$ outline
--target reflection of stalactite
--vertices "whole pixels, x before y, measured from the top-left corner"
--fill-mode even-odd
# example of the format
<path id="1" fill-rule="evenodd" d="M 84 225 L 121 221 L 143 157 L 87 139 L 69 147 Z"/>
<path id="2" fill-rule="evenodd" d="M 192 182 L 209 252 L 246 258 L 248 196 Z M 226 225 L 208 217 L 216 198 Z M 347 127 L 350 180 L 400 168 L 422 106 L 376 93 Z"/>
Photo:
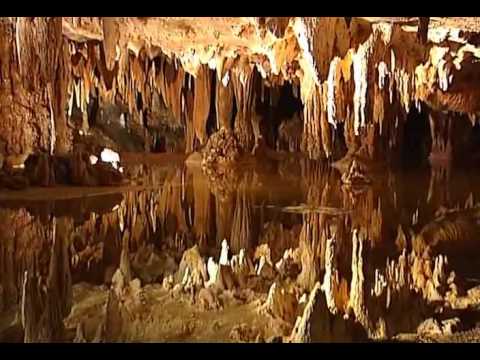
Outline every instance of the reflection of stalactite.
<path id="1" fill-rule="evenodd" d="M 353 247 L 352 254 L 352 276 L 349 307 L 353 310 L 357 320 L 368 330 L 370 328 L 367 310 L 365 306 L 364 288 L 363 258 L 363 238 L 359 235 L 357 230 L 353 230 L 352 243 Z"/>
<path id="2" fill-rule="evenodd" d="M 331 237 L 326 240 L 325 263 L 325 269 L 324 280 L 322 286 L 322 290 L 324 291 L 328 308 L 332 314 L 336 314 L 338 310 L 337 309 L 335 301 L 335 294 L 336 288 L 338 281 L 338 273 L 336 269 L 335 260 L 335 237 Z"/>
<path id="3" fill-rule="evenodd" d="M 234 200 L 233 195 L 227 195 L 224 199 L 220 199 L 217 195 L 215 198 L 216 229 L 216 239 L 217 245 L 221 243 L 223 239 L 229 238 L 231 234 L 234 210 Z"/>
<path id="4" fill-rule="evenodd" d="M 359 194 L 354 193 L 349 191 L 345 191 L 344 203 L 345 207 L 354 209 L 355 215 L 351 217 L 352 219 L 352 226 L 360 229 L 370 242 L 371 247 L 381 244 L 384 239 L 384 233 L 383 213 L 381 203 L 381 199 L 372 188 L 368 188 Z"/>
<path id="5" fill-rule="evenodd" d="M 211 236 L 211 227 L 212 213 L 211 209 L 212 201 L 210 191 L 207 185 L 207 179 L 200 171 L 195 171 L 193 174 L 193 183 L 194 205 L 194 221 L 193 226 L 196 238 L 201 244 L 203 246 L 207 245 L 206 240 Z"/>
<path id="6" fill-rule="evenodd" d="M 242 248 L 247 249 L 251 248 L 253 243 L 254 237 L 253 214 L 251 200 L 248 195 L 244 186 L 241 186 L 237 192 L 235 210 L 233 218 L 230 239 L 231 248 L 234 253 L 238 253 Z"/>
<path id="7" fill-rule="evenodd" d="M 429 159 L 433 165 L 439 164 L 444 166 L 448 166 L 452 157 L 452 127 L 453 119 L 447 114 L 432 112 L 429 116 L 432 145 L 431 152 Z"/>
<path id="8" fill-rule="evenodd" d="M 115 274 L 112 283 L 107 302 L 105 324 L 105 337 L 109 340 L 115 340 L 120 336 L 123 323 L 121 317 L 121 296 L 124 286 L 126 286 L 131 279 L 131 272 L 129 259 L 128 242 L 128 235 L 123 237 L 122 244 L 122 249 L 120 258 L 120 265 Z"/>
<path id="9" fill-rule="evenodd" d="M 153 198 L 154 194 L 149 192 L 142 191 L 137 193 L 133 192 L 125 194 L 125 204 L 129 204 L 126 207 L 125 228 L 131 232 L 131 239 L 130 243 L 133 250 L 142 247 L 146 240 L 150 238 L 150 235 L 153 231 L 153 222 L 156 227 L 156 214 L 152 212 L 156 207 Z M 150 208 L 152 205 L 153 209 Z"/>
<path id="10" fill-rule="evenodd" d="M 300 235 L 299 246 L 302 256 L 302 271 L 298 279 L 302 287 L 310 290 L 316 282 L 320 280 L 320 273 L 325 267 L 325 259 L 326 241 L 332 231 L 336 232 L 341 230 L 342 217 L 336 216 L 330 216 L 323 212 L 317 213 L 308 213 L 303 215 L 303 227 Z M 335 208 L 335 204 L 339 203 L 340 199 L 336 199 L 330 182 L 332 173 L 325 173 L 323 167 L 308 163 L 303 164 L 304 181 L 308 187 L 307 202 L 310 206 L 315 207 Z"/>
<path id="11" fill-rule="evenodd" d="M 18 295 L 15 278 L 16 278 L 15 267 L 15 235 L 12 229 L 12 225 L 9 220 L 13 217 L 10 211 L 2 210 L 0 216 L 0 228 L 3 235 L 0 244 L 0 267 L 1 281 L 3 300 L 3 305 L 5 308 L 15 303 L 16 303 Z M 6 231 L 8 226 L 11 231 Z"/>
<path id="12" fill-rule="evenodd" d="M 301 260 L 302 268 L 297 280 L 298 284 L 302 287 L 309 290 L 312 289 L 315 284 L 320 278 L 320 274 L 321 242 L 321 229 L 319 225 L 319 215 L 317 214 L 304 215 L 303 226 L 300 235 L 299 245 L 301 256 Z"/>
<path id="13" fill-rule="evenodd" d="M 271 251 L 272 261 L 275 262 L 283 256 L 285 249 L 294 249 L 298 247 L 298 243 L 301 230 L 301 225 L 297 224 L 290 229 L 280 221 L 271 221 L 273 222 L 264 223 L 262 232 L 260 236 L 261 241 L 259 242 L 268 244 Z"/>
<path id="14" fill-rule="evenodd" d="M 60 341 L 64 339 L 64 329 L 63 320 L 70 312 L 72 301 L 72 285 L 68 250 L 69 244 L 68 236 L 72 229 L 72 222 L 65 219 L 53 219 L 51 253 L 48 274 L 46 279 L 39 275 L 35 266 L 25 271 L 23 280 L 21 309 L 22 313 L 22 323 L 25 331 L 24 336 L 25 342 Z"/>
<path id="15" fill-rule="evenodd" d="M 182 233 L 187 231 L 187 225 L 184 212 L 182 206 L 183 193 L 181 184 L 183 175 L 181 170 L 177 170 L 166 178 L 160 195 L 159 208 L 159 219 L 162 225 L 165 230 L 166 234 L 172 234 L 176 232 Z"/>
<path id="16" fill-rule="evenodd" d="M 427 202 L 431 203 L 430 202 L 442 204 L 446 206 L 451 206 L 450 186 L 448 186 L 451 178 L 451 166 L 435 166 L 431 168 L 430 175 L 430 180 L 427 198 Z"/>
<path id="17" fill-rule="evenodd" d="M 350 297 L 348 306 L 353 312 L 357 321 L 362 325 L 369 335 L 369 337 L 376 338 L 381 338 L 385 337 L 386 329 L 385 321 L 380 317 L 376 323 L 371 319 L 368 304 L 368 293 L 366 290 L 363 259 L 365 255 L 363 250 L 364 240 L 361 234 L 355 229 L 352 235 L 352 243 L 353 247 L 352 252 L 352 278 L 350 290 Z"/>

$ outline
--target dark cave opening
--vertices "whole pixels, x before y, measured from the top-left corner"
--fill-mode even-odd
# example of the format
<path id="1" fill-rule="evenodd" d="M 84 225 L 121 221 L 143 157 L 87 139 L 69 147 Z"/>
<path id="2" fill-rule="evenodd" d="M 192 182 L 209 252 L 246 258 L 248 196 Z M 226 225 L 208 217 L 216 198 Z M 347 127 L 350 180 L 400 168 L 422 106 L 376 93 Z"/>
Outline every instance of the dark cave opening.
<path id="1" fill-rule="evenodd" d="M 414 106 L 412 106 L 404 124 L 403 135 L 403 143 L 400 152 L 400 164 L 405 169 L 413 169 L 428 165 L 428 157 L 430 152 L 432 140 L 430 133 L 429 114 L 426 106 L 422 106 L 420 111 Z"/>
<path id="2" fill-rule="evenodd" d="M 299 90 L 295 96 L 294 85 L 286 81 L 282 86 L 272 87 L 265 87 L 264 91 L 265 93 L 263 102 L 259 101 L 257 103 L 258 110 L 263 119 L 263 129 L 267 139 L 267 143 L 270 147 L 275 148 L 279 145 L 280 149 L 288 149 L 286 142 L 286 136 L 294 138 L 298 143 L 300 140 L 300 133 L 303 128 L 303 105 L 299 97 Z"/>

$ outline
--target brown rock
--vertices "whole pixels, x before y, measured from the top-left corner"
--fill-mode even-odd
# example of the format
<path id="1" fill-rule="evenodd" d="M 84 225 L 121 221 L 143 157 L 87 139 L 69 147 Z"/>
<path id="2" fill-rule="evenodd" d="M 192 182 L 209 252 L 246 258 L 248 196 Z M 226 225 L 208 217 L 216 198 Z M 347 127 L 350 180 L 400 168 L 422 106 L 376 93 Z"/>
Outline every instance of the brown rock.
<path id="1" fill-rule="evenodd" d="M 216 299 L 214 294 L 212 290 L 210 289 L 203 288 L 199 291 L 198 295 L 198 299 L 201 306 L 204 310 L 216 310 L 220 308 L 220 304 L 218 300 Z"/>
<path id="2" fill-rule="evenodd" d="M 177 272 L 175 278 L 175 283 L 181 283 L 186 286 L 190 286 L 194 288 L 198 288 L 203 287 L 203 284 L 208 280 L 207 271 L 206 265 L 204 260 L 201 256 L 197 245 L 185 251 L 183 255 Z"/>
<path id="3" fill-rule="evenodd" d="M 297 299 L 294 293 L 290 292 L 284 287 L 276 283 L 273 283 L 270 288 L 267 299 L 263 307 L 271 316 L 281 319 L 293 325 L 296 319 L 298 303 Z"/>
<path id="4" fill-rule="evenodd" d="M 259 331 L 254 327 L 250 327 L 246 324 L 241 324 L 233 327 L 229 335 L 230 339 L 239 342 L 251 342 L 255 341 L 259 333 Z"/>
<path id="5" fill-rule="evenodd" d="M 234 289 L 238 284 L 232 270 L 230 266 L 226 265 L 219 265 L 219 272 L 217 276 L 217 277 L 216 285 L 219 289 L 230 290 Z"/>
<path id="6" fill-rule="evenodd" d="M 417 334 L 420 335 L 429 335 L 427 336 L 436 335 L 441 335 L 443 334 L 442 327 L 441 323 L 438 321 L 432 318 L 426 320 L 419 325 L 417 329 Z"/>

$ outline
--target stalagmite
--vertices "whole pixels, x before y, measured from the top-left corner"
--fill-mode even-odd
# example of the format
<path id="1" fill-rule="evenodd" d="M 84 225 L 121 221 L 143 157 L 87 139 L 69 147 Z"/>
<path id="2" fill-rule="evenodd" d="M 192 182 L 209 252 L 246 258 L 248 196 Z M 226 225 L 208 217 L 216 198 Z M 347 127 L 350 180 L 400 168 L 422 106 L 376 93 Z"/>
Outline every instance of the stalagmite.
<path id="1" fill-rule="evenodd" d="M 194 246 L 183 254 L 176 276 L 176 282 L 182 284 L 186 288 L 190 287 L 194 289 L 202 287 L 208 280 L 207 271 L 207 267 L 205 263 L 198 250 L 198 246 Z"/>
<path id="2" fill-rule="evenodd" d="M 224 239 L 221 244 L 221 252 L 219 260 L 219 264 L 222 265 L 226 266 L 229 265 L 229 247 L 227 242 L 226 239 Z"/>
<path id="3" fill-rule="evenodd" d="M 206 287 L 209 287 L 215 284 L 218 278 L 219 270 L 219 264 L 215 263 L 215 262 L 212 257 L 209 257 L 207 264 L 207 270 L 209 279 L 208 280 L 205 284 Z"/>
<path id="4" fill-rule="evenodd" d="M 262 306 L 262 310 L 265 311 L 275 318 L 281 319 L 291 324 L 295 323 L 296 316 L 297 304 L 297 300 L 294 293 L 288 291 L 288 288 L 283 287 L 275 282 L 274 282 L 269 289 L 266 301 Z"/>

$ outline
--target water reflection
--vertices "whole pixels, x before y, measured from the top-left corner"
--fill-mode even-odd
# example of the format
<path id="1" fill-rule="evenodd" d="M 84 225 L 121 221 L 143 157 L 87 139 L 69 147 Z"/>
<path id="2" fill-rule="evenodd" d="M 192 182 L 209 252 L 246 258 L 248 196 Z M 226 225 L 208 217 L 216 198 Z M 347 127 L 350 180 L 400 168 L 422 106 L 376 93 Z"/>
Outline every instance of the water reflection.
<path id="1" fill-rule="evenodd" d="M 154 164 L 129 166 L 128 171 L 140 187 L 96 196 L 79 196 L 67 199 L 51 199 L 21 200 L 9 198 L 0 201 L 0 311 L 0 331 L 3 341 L 57 341 L 72 340 L 75 330 L 77 338 L 93 332 L 105 340 L 117 340 L 122 337 L 121 316 L 112 321 L 112 313 L 122 314 L 121 294 L 109 295 L 105 322 L 89 328 L 65 326 L 64 319 L 68 317 L 74 304 L 72 287 L 82 282 L 109 286 L 121 277 L 124 291 L 139 292 L 132 278 L 140 278 L 141 284 L 162 283 L 168 273 L 176 271 L 185 251 L 197 245 L 201 256 L 217 259 L 222 249 L 222 241 L 226 239 L 232 255 L 244 250 L 254 262 L 267 261 L 274 269 L 277 264 L 286 265 L 288 249 L 299 259 L 297 268 L 288 273 L 300 292 L 311 293 L 320 281 L 323 299 L 316 316 L 331 321 L 310 334 L 310 340 L 361 340 L 367 338 L 389 338 L 401 332 L 414 332 L 423 320 L 433 315 L 439 304 L 459 302 L 479 277 L 480 259 L 477 241 L 479 232 L 477 199 L 479 199 L 478 174 L 443 173 L 438 170 L 397 173 L 389 170 L 375 178 L 371 185 L 356 189 L 344 186 L 337 171 L 319 163 L 303 160 L 286 161 L 272 164 L 265 170 L 249 167 L 232 171 L 219 180 L 207 176 L 198 168 L 187 168 L 180 163 L 158 166 Z M 302 339 L 301 324 L 291 323 L 302 313 L 283 311 L 281 317 L 288 319 L 287 331 Z M 361 335 L 348 324 L 353 321 L 364 329 Z"/>

